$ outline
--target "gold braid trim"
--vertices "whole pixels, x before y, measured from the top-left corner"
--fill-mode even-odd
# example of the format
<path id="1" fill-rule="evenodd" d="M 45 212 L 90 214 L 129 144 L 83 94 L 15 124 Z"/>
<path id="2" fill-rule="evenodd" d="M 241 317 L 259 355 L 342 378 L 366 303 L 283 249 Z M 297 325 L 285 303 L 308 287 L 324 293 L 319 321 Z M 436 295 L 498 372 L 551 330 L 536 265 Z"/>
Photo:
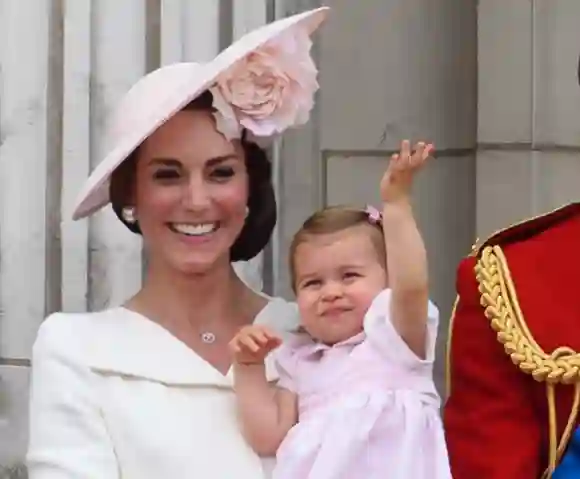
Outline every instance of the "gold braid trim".
<path id="1" fill-rule="evenodd" d="M 534 339 L 525 322 L 517 297 L 507 262 L 500 246 L 485 246 L 475 267 L 475 272 L 481 296 L 481 304 L 485 310 L 485 316 L 490 322 L 492 328 L 497 334 L 497 338 L 515 365 L 523 372 L 530 375 L 537 381 L 546 383 L 546 387 L 549 415 L 549 466 L 542 477 L 550 478 L 571 437 L 580 407 L 580 354 L 568 347 L 561 347 L 549 354 L 544 351 Z M 557 384 L 574 385 L 574 400 L 565 429 L 558 444 L 557 433 L 557 422 L 555 402 L 555 388 Z"/>
<path id="2" fill-rule="evenodd" d="M 458 306 L 459 300 L 459 296 L 456 296 L 452 309 L 449 322 L 448 330 L 448 334 L 446 342 L 445 359 L 445 381 L 446 395 L 449 397 L 451 393 L 451 347 L 454 323 L 456 315 L 456 311 Z"/>

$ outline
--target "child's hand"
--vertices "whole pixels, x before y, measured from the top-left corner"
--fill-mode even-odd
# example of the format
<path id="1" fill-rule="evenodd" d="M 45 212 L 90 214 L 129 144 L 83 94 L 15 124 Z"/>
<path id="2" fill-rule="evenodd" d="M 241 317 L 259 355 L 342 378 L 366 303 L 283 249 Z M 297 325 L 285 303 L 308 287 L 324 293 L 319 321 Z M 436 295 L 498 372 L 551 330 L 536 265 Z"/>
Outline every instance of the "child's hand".
<path id="1" fill-rule="evenodd" d="M 242 328 L 236 335 L 229 344 L 229 349 L 234 361 L 239 364 L 259 364 L 263 363 L 267 355 L 281 344 L 282 340 L 267 328 L 263 326 L 251 325 Z"/>
<path id="2" fill-rule="evenodd" d="M 433 145 L 422 142 L 418 142 L 415 146 L 415 150 L 412 154 L 410 147 L 410 141 L 404 140 L 401 145 L 400 153 L 392 155 L 390 162 L 380 184 L 381 198 L 384 203 L 396 203 L 403 200 L 408 200 L 415 173 L 422 168 L 434 149 Z"/>

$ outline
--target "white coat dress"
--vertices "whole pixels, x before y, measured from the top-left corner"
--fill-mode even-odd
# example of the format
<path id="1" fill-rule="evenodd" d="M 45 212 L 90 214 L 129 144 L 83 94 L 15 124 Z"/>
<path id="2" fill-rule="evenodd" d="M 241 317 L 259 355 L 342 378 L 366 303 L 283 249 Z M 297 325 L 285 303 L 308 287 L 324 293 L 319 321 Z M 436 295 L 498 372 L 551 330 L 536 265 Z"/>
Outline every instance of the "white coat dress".
<path id="1" fill-rule="evenodd" d="M 29 479 L 268 479 L 274 459 L 259 459 L 245 442 L 240 432 L 236 414 L 231 370 L 224 376 L 161 326 L 134 312 L 121 307 L 100 312 L 80 314 L 56 313 L 48 317 L 40 328 L 33 349 L 28 460 Z M 296 305 L 277 298 L 271 300 L 255 319 L 256 323 L 269 325 L 283 333 L 296 328 L 298 320 Z M 267 362 L 267 376 L 273 381 L 277 379 L 275 367 Z"/>

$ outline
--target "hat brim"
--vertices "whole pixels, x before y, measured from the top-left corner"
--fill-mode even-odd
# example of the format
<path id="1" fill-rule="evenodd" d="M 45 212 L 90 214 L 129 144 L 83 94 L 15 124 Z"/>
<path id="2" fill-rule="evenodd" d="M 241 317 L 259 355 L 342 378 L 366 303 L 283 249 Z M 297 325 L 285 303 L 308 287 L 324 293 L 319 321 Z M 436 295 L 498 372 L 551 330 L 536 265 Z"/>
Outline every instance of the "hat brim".
<path id="1" fill-rule="evenodd" d="M 173 64 L 155 71 L 145 77 L 141 81 L 151 76 L 158 75 L 163 71 L 173 70 L 178 81 L 156 91 L 156 98 L 148 98 L 149 101 L 155 101 L 137 129 L 129 130 L 93 171 L 83 186 L 76 200 L 72 215 L 74 221 L 91 215 L 109 203 L 109 182 L 113 171 L 135 151 L 142 142 L 173 116 L 210 87 L 221 74 L 254 51 L 292 28 L 304 28 L 311 35 L 324 21 L 329 11 L 329 7 L 321 7 L 270 23 L 249 32 L 220 53 L 211 61 L 205 64 L 185 63 Z M 133 88 L 139 86 L 139 81 Z"/>

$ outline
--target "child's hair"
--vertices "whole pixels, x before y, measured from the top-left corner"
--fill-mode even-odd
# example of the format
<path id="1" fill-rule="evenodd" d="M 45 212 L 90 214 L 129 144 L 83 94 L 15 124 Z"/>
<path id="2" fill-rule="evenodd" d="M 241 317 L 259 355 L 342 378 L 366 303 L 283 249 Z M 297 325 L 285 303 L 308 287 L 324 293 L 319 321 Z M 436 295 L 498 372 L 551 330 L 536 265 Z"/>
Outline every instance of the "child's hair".
<path id="1" fill-rule="evenodd" d="M 368 228 L 369 235 L 379 257 L 384 264 L 386 257 L 384 238 L 382 227 L 380 223 L 373 220 L 367 211 L 344 206 L 334 206 L 325 208 L 315 213 L 308 218 L 294 236 L 289 249 L 289 265 L 292 287 L 295 293 L 296 287 L 296 276 L 295 261 L 296 251 L 299 245 L 308 241 L 312 236 L 336 233 L 354 227 L 360 226 Z"/>

